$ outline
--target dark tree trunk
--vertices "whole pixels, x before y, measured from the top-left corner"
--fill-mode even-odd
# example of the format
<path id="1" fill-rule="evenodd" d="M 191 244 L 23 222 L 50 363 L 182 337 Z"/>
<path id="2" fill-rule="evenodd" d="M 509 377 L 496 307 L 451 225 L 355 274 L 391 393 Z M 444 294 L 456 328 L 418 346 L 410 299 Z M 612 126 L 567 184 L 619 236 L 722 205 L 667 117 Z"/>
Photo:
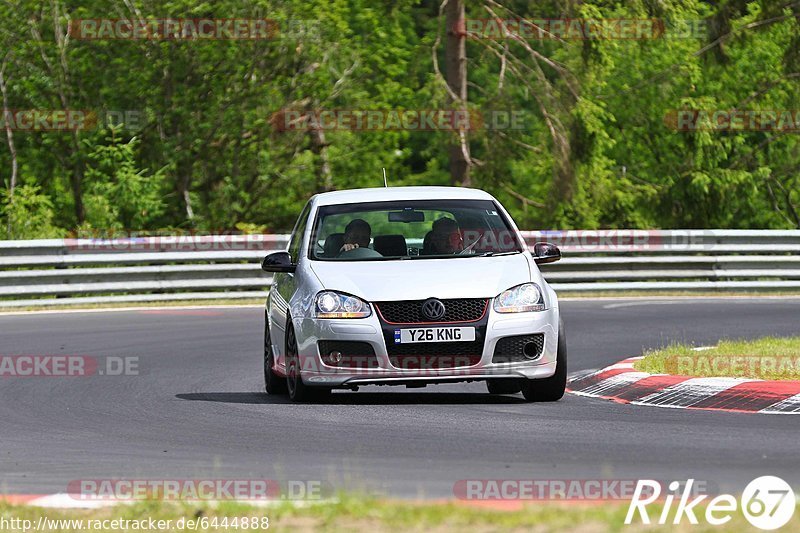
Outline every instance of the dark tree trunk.
<path id="1" fill-rule="evenodd" d="M 448 0 L 445 10 L 445 19 L 447 35 L 445 50 L 445 74 L 447 83 L 451 90 L 458 100 L 453 102 L 453 107 L 464 112 L 467 110 L 467 68 L 464 0 Z M 470 186 L 471 182 L 470 177 L 470 160 L 467 129 L 458 130 L 454 143 L 449 148 L 449 154 L 451 181 L 454 185 Z"/>
<path id="2" fill-rule="evenodd" d="M 11 158 L 11 174 L 9 188 L 9 196 L 13 198 L 14 190 L 16 186 L 18 169 L 17 155 L 13 135 L 13 130 L 5 119 L 9 111 L 6 80 L 5 73 L 6 62 L 5 59 L 0 69 L 0 91 L 2 92 L 3 112 L 7 143 Z"/>
<path id="3" fill-rule="evenodd" d="M 321 126 L 313 126 L 310 131 L 312 151 L 318 158 L 316 173 L 317 173 L 318 188 L 324 192 L 331 191 L 334 189 L 332 173 L 328 153 L 328 145 L 324 131 Z"/>
<path id="4" fill-rule="evenodd" d="M 74 202 L 75 215 L 78 225 L 82 225 L 85 220 L 85 209 L 82 194 L 82 188 L 84 175 L 83 166 L 83 159 L 80 147 L 79 134 L 73 130 L 71 147 L 73 162 L 73 171 L 71 177 L 71 185 Z"/>

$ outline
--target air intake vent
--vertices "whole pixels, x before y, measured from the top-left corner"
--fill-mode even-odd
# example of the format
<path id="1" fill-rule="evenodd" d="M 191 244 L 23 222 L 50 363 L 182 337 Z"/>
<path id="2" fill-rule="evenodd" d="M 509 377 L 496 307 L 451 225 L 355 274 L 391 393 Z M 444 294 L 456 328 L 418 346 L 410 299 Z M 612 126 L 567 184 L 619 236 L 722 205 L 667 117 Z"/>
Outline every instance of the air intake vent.
<path id="1" fill-rule="evenodd" d="M 544 342 L 544 334 L 540 334 L 513 336 L 501 338 L 496 344 L 492 360 L 493 363 L 504 363 L 529 361 L 537 359 L 542 355 Z"/>

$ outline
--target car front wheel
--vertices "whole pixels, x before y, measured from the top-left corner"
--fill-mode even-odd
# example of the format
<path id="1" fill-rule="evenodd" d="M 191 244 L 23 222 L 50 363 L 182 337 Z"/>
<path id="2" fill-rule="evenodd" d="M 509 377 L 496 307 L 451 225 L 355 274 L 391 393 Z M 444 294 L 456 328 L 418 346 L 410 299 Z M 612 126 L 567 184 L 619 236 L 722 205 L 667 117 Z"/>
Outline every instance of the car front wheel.
<path id="1" fill-rule="evenodd" d="M 522 393 L 526 400 L 530 402 L 551 402 L 560 400 L 563 396 L 565 392 L 567 379 L 567 352 L 565 332 L 563 322 L 559 321 L 559 325 L 556 370 L 555 374 L 551 377 L 543 379 L 527 379 L 522 381 Z"/>
<path id="2" fill-rule="evenodd" d="M 265 389 L 268 395 L 285 395 L 287 392 L 287 384 L 286 379 L 276 374 L 273 369 L 275 364 L 268 321 L 265 317 L 264 350 L 264 373 Z"/>
<path id="3" fill-rule="evenodd" d="M 292 401 L 299 402 L 323 401 L 329 398 L 332 389 L 321 387 L 310 387 L 303 383 L 300 371 L 300 359 L 298 353 L 298 348 L 294 328 L 288 324 L 287 331 L 286 356 L 286 364 L 287 376 L 286 381 L 289 397 Z"/>

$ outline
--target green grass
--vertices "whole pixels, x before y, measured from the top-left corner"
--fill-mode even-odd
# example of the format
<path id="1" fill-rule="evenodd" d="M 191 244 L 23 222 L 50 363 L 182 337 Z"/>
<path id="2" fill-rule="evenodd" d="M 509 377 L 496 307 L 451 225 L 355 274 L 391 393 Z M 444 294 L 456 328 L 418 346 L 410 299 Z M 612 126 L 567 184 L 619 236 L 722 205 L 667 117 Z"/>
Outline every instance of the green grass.
<path id="1" fill-rule="evenodd" d="M 136 519 L 172 520 L 173 525 L 181 518 L 196 520 L 206 518 L 211 525 L 214 519 L 241 517 L 269 517 L 270 531 L 374 531 L 378 532 L 401 531 L 469 531 L 473 532 L 508 531 L 570 531 L 593 532 L 651 531 L 710 532 L 752 530 L 739 511 L 733 514 L 733 520 L 721 528 L 704 524 L 702 507 L 696 508 L 701 524 L 693 527 L 684 519 L 681 525 L 645 527 L 638 522 L 638 515 L 631 526 L 624 525 L 628 502 L 594 504 L 558 503 L 530 503 L 519 509 L 504 510 L 475 507 L 456 502 L 435 503 L 382 500 L 369 497 L 348 496 L 333 503 L 320 503 L 301 506 L 286 502 L 264 508 L 229 502 L 215 506 L 208 504 L 165 503 L 154 501 L 94 510 L 58 510 L 0 504 L 0 517 L 27 519 L 36 523 L 41 515 L 49 519 L 81 519 L 85 520 Z M 800 531 L 800 513 L 795 513 L 792 521 L 781 531 Z M 651 519 L 657 520 L 661 507 L 655 504 L 649 507 Z M 217 528 L 198 528 L 199 531 L 237 531 L 237 529 L 223 529 L 220 523 Z M 73 526 L 60 528 L 64 532 L 77 532 L 81 530 Z M 173 526 L 162 531 L 183 531 Z"/>
<path id="2" fill-rule="evenodd" d="M 660 349 L 646 351 L 643 359 L 636 362 L 633 367 L 639 371 L 657 374 L 662 373 L 706 377 L 718 376 L 751 378 L 773 380 L 800 380 L 800 337 L 779 338 L 775 337 L 766 337 L 754 340 L 722 340 L 713 348 L 700 351 L 694 350 L 691 344 L 672 344 Z"/>

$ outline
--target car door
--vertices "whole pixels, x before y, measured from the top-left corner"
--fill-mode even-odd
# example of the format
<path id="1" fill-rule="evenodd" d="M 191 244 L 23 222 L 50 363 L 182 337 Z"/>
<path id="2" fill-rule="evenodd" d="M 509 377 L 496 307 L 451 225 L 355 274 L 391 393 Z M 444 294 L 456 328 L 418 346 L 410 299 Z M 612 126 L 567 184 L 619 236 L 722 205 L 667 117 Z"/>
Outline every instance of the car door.
<path id="1" fill-rule="evenodd" d="M 289 302 L 297 289 L 296 273 L 274 273 L 270 291 L 269 310 L 272 341 L 276 356 L 276 360 L 279 366 L 283 365 L 282 358 L 284 351 Z M 300 261 L 303 241 L 311 209 L 311 201 L 305 207 L 297 221 L 290 237 L 288 249 L 292 262 L 296 263 Z"/>

